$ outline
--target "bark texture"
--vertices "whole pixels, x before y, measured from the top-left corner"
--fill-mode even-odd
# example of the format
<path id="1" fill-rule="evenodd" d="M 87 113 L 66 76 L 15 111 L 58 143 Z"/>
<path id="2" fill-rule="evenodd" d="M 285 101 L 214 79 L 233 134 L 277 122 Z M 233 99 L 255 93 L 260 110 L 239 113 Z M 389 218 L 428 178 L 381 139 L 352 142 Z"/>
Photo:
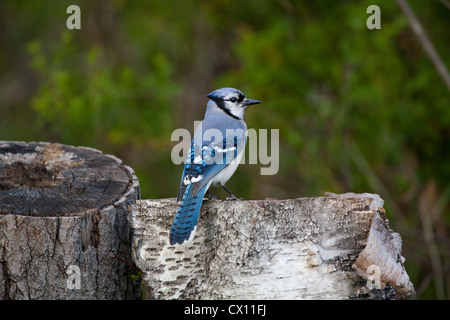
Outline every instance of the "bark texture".
<path id="1" fill-rule="evenodd" d="M 389 229 L 386 218 L 381 216 L 383 201 L 379 196 L 370 194 L 349 194 L 339 195 L 329 194 L 325 197 L 282 200 L 236 201 L 204 200 L 195 238 L 184 244 L 171 246 L 168 241 L 170 228 L 178 205 L 175 199 L 141 200 L 133 207 L 131 223 L 134 230 L 133 247 L 133 257 L 137 265 L 142 270 L 147 299 L 335 299 L 398 298 L 415 292 L 403 265 L 400 236 Z M 395 258 L 376 259 L 385 248 L 396 248 L 383 255 L 388 258 L 393 254 Z M 376 233 L 383 228 L 391 236 L 380 237 Z M 362 251 L 365 257 L 364 263 L 354 263 L 360 259 Z M 399 293 L 395 288 L 403 288 Z"/>
<path id="2" fill-rule="evenodd" d="M 121 164 L 120 160 L 92 148 L 65 146 L 60 144 L 1 141 L 0 146 L 0 298 L 7 299 L 133 299 L 141 297 L 139 283 L 130 276 L 137 272 L 124 261 L 131 261 L 131 230 L 129 222 L 131 207 L 139 197 L 139 183 L 132 169 Z"/>

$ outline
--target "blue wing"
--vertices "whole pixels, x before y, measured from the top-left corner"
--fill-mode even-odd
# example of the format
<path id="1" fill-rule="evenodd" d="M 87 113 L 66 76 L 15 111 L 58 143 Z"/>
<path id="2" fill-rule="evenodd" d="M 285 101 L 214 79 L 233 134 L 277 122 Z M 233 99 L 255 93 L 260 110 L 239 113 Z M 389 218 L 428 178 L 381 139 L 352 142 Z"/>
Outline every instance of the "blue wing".
<path id="1" fill-rule="evenodd" d="M 176 215 L 174 222 L 170 231 L 170 242 L 172 245 L 176 243 L 182 243 L 190 238 L 197 225 L 200 210 L 204 195 L 211 184 L 213 178 L 231 162 L 245 144 L 242 145 L 242 138 L 246 139 L 245 135 L 242 137 L 236 136 L 206 145 L 196 146 L 193 139 L 191 143 L 191 147 L 184 167 L 177 199 L 181 202 Z"/>

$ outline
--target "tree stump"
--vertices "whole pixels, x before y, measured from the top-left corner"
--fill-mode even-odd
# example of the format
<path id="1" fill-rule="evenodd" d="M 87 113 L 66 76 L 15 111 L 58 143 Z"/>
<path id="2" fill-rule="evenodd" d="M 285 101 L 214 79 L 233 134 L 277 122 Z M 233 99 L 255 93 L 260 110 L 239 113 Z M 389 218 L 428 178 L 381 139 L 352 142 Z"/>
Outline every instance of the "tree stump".
<path id="1" fill-rule="evenodd" d="M 193 240 L 182 245 L 169 245 L 169 232 L 178 204 L 175 199 L 139 200 L 132 210 L 133 246 L 134 260 L 143 273 L 143 279 L 147 297 L 151 299 L 379 299 L 401 298 L 415 292 L 403 265 L 404 259 L 401 255 L 401 237 L 391 230 L 384 213 L 383 201 L 378 195 L 364 194 L 348 194 L 340 195 L 328 194 L 327 197 L 274 200 L 232 201 L 205 200 L 201 212 L 196 234 Z"/>
<path id="2" fill-rule="evenodd" d="M 132 275 L 138 273 L 131 266 L 131 231 L 129 221 L 131 207 L 140 196 L 138 179 L 131 168 L 121 164 L 121 160 L 91 148 L 67 146 L 59 144 L 0 141 L 0 298 L 7 299 L 134 299 L 140 297 L 140 284 Z"/>

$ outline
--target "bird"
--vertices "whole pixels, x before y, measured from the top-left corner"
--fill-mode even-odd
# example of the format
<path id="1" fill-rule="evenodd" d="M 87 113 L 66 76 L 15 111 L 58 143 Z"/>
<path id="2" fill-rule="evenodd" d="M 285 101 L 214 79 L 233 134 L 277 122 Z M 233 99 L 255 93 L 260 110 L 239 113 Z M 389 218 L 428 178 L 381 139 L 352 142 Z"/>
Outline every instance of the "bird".
<path id="1" fill-rule="evenodd" d="M 200 211 L 204 196 L 211 186 L 221 186 L 231 197 L 226 200 L 238 200 L 235 196 L 225 185 L 236 170 L 242 157 L 245 148 L 247 137 L 247 126 L 243 118 L 244 112 L 248 106 L 262 103 L 258 100 L 246 98 L 242 92 L 234 88 L 224 87 L 211 92 L 207 96 L 208 100 L 204 118 L 195 131 L 185 163 L 182 174 L 177 199 L 180 203 L 171 228 L 169 237 L 171 245 L 182 244 L 193 239 L 196 231 Z"/>

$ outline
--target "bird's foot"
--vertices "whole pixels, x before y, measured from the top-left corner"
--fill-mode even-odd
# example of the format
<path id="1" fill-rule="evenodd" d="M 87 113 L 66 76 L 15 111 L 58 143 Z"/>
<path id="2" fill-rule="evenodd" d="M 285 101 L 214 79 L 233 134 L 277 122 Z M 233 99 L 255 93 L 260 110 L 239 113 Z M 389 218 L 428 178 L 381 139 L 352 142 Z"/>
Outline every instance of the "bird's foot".
<path id="1" fill-rule="evenodd" d="M 223 189 L 227 191 L 230 196 L 231 197 L 228 197 L 224 200 L 227 201 L 240 200 L 244 200 L 244 198 L 238 198 L 223 184 L 220 185 L 224 188 Z"/>
<path id="2" fill-rule="evenodd" d="M 225 201 L 239 201 L 237 200 L 241 201 L 246 199 L 242 198 L 238 198 L 234 196 L 233 197 L 229 197 L 225 198 Z"/>

